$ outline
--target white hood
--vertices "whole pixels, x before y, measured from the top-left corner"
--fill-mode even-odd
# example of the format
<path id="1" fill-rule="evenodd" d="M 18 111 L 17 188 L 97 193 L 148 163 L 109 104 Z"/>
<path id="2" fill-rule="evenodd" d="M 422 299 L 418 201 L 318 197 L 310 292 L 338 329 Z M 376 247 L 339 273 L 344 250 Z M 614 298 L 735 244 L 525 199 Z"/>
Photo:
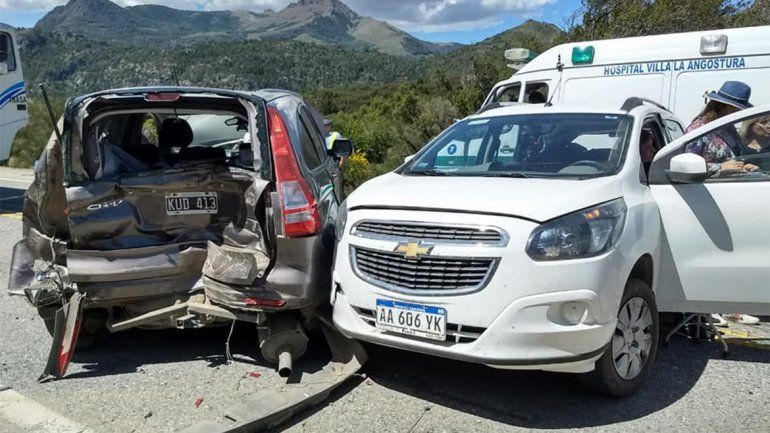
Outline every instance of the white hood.
<path id="1" fill-rule="evenodd" d="M 372 207 L 412 208 L 497 214 L 523 218 L 541 222 L 581 209 L 620 197 L 622 193 L 622 186 L 616 176 L 611 176 L 588 180 L 495 178 L 475 177 L 404 176 L 394 173 L 388 173 L 364 184 L 348 197 L 348 209 Z"/>

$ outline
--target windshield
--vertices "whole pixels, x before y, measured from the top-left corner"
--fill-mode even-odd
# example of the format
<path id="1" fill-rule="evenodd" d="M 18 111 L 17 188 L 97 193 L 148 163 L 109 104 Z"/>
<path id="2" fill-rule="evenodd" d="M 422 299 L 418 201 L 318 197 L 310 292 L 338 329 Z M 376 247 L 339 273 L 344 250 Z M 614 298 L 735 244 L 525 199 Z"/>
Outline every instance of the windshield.
<path id="1" fill-rule="evenodd" d="M 474 176 L 505 177 L 572 177 L 583 178 L 604 176 L 616 173 L 622 165 L 632 124 L 631 117 L 614 114 L 586 114 L 557 113 L 543 114 L 501 116 L 461 121 L 449 128 L 416 157 L 402 174 L 411 175 Z"/>

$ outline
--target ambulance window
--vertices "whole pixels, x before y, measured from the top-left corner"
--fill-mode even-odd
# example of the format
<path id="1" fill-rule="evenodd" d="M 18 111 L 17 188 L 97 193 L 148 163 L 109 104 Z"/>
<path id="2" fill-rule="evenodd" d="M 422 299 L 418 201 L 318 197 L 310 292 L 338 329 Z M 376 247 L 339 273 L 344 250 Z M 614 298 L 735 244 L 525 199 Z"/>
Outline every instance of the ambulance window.
<path id="1" fill-rule="evenodd" d="M 515 84 L 504 86 L 497 89 L 496 92 L 495 97 L 493 102 L 518 102 L 521 91 L 521 83 L 515 83 Z"/>
<path id="2" fill-rule="evenodd" d="M 8 71 L 16 71 L 16 65 L 11 37 L 8 33 L 0 33 L 0 63 L 6 63 Z"/>
<path id="3" fill-rule="evenodd" d="M 547 83 L 527 83 L 525 93 L 525 98 L 524 102 L 529 103 L 535 104 L 539 104 L 546 103 L 548 97 L 549 87 Z"/>
<path id="4" fill-rule="evenodd" d="M 674 140 L 680 137 L 685 133 L 681 125 L 677 121 L 669 119 L 665 119 L 664 122 L 667 130 L 671 139 Z"/>

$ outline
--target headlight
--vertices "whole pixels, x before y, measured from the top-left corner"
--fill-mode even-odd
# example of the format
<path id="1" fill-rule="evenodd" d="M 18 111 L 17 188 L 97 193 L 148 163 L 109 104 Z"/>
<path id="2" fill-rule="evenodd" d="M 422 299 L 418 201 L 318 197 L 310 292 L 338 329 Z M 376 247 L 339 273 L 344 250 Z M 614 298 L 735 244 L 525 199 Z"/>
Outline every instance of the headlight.
<path id="1" fill-rule="evenodd" d="M 335 226 L 335 231 L 337 240 L 341 240 L 344 233 L 347 221 L 347 202 L 345 199 L 339 207 L 336 221 Z"/>
<path id="2" fill-rule="evenodd" d="M 529 239 L 527 246 L 527 253 L 532 259 L 540 261 L 586 258 L 600 255 L 614 247 L 621 234 L 626 218 L 627 208 L 624 199 L 620 198 L 609 202 L 569 214 L 546 223 L 534 230 Z"/>

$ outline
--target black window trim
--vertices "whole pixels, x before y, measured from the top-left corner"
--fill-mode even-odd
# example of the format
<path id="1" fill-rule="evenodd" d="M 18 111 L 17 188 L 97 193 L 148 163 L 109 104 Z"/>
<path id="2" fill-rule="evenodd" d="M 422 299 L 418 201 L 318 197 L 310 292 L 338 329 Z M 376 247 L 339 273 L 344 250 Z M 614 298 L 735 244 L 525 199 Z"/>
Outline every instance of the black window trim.
<path id="1" fill-rule="evenodd" d="M 326 164 L 330 156 L 327 151 L 326 146 L 325 137 L 318 128 L 317 124 L 313 120 L 313 116 L 305 105 L 299 105 L 298 112 L 300 120 L 307 128 L 314 145 L 314 147 L 322 165 Z M 313 131 L 316 135 L 316 139 L 313 139 Z M 309 121 L 310 125 L 306 125 Z"/>
<path id="2" fill-rule="evenodd" d="M 7 37 L 8 43 L 8 57 L 13 61 L 11 62 L 5 61 L 8 66 L 8 72 L 12 72 L 17 70 L 17 63 L 15 55 L 14 41 L 10 33 L 6 32 L 0 31 L 0 37 L 4 36 Z"/>

